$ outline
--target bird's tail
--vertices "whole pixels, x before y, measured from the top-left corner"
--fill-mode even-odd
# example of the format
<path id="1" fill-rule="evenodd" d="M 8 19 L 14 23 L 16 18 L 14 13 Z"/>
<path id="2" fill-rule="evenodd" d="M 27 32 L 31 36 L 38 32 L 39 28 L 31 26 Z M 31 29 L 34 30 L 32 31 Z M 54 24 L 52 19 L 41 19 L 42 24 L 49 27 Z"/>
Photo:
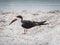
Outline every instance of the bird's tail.
<path id="1" fill-rule="evenodd" d="M 38 22 L 38 25 L 47 25 L 49 23 L 44 23 L 47 21 L 41 21 L 43 22 Z"/>

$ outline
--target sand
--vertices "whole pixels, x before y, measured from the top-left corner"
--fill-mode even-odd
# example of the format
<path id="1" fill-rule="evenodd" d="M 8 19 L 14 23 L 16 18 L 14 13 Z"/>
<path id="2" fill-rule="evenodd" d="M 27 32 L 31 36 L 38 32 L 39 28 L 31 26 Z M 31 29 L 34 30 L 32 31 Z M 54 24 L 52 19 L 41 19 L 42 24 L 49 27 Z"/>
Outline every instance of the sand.
<path id="1" fill-rule="evenodd" d="M 8 11 L 0 10 L 0 45 L 60 45 L 60 10 L 47 10 L 49 11 L 45 10 L 46 11 L 42 10 L 44 11 L 40 10 L 18 10 L 20 11 L 16 10 L 10 10 Z M 38 22 L 46 20 L 48 22 L 45 22 L 50 24 L 39 26 L 34 27 L 30 29 L 29 28 L 27 34 L 22 34 L 24 29 L 24 28 L 21 27 L 21 24 L 20 19 L 12 24 L 10 26 L 9 24 L 13 19 L 13 18 L 17 16 L 18 15 L 24 16 L 23 17 L 23 19 L 26 20 L 34 21 L 38 21 Z"/>

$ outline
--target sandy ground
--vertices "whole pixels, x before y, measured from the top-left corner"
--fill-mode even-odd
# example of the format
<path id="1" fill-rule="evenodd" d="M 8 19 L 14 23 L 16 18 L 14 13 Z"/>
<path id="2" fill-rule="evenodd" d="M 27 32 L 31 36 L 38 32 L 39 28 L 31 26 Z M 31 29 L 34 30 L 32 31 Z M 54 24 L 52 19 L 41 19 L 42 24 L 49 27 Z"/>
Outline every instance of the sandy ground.
<path id="1" fill-rule="evenodd" d="M 0 10 L 0 45 L 60 45 L 60 10 L 48 10 L 50 11 L 44 10 L 46 11 L 36 10 L 37 11 L 33 10 L 35 11 L 31 10 L 25 10 L 15 11 L 17 10 L 4 11 Z M 40 22 L 38 21 L 42 21 L 46 20 L 47 22 L 45 23 L 50 23 L 48 25 L 38 26 L 34 27 L 30 29 L 29 28 L 27 34 L 22 34 L 24 29 L 21 27 L 21 25 L 20 20 L 19 20 L 15 22 L 11 25 L 8 24 L 13 20 L 13 18 L 18 15 L 22 15 L 25 21 L 26 20 L 36 21 Z"/>

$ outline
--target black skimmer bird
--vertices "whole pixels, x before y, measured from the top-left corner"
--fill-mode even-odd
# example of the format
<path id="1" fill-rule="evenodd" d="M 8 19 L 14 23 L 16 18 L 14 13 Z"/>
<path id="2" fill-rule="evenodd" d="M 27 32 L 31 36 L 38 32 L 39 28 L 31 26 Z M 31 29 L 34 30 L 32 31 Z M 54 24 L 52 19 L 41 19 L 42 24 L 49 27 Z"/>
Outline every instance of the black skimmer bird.
<path id="1" fill-rule="evenodd" d="M 26 29 L 29 29 L 33 27 L 42 25 L 46 25 L 48 23 L 44 23 L 47 21 L 38 22 L 26 20 L 23 20 L 23 17 L 19 15 L 20 16 L 16 16 L 16 18 L 12 20 L 10 24 L 9 25 L 16 21 L 18 17 L 19 19 L 20 17 L 22 25 L 21 26 Z M 27 30 L 24 30 L 24 34 L 26 34 Z"/>

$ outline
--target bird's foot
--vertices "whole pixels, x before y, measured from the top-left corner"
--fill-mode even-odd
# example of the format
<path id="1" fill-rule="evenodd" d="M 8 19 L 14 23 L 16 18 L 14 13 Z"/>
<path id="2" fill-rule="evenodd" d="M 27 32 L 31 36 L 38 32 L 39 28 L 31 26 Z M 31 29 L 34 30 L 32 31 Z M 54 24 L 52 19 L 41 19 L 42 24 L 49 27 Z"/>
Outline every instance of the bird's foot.
<path id="1" fill-rule="evenodd" d="M 25 34 L 27 33 L 23 33 L 21 34 Z"/>

